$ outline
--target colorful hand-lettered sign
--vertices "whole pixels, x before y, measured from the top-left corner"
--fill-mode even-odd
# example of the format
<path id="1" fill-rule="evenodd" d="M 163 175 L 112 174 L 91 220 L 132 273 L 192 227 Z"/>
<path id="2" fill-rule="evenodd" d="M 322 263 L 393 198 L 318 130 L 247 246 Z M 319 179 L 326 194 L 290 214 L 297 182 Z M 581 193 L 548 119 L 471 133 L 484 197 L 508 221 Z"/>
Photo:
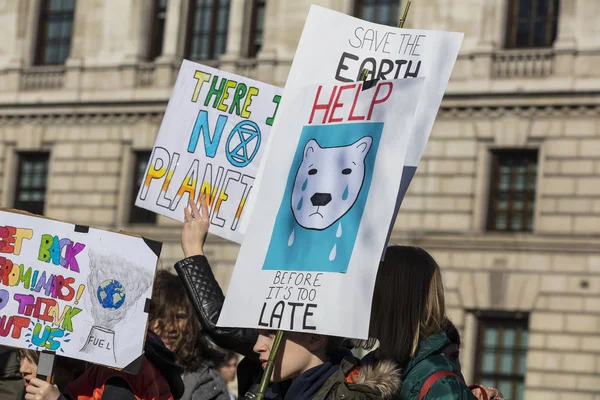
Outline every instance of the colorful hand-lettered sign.
<path id="1" fill-rule="evenodd" d="M 48 350 L 60 355 L 118 368 L 125 368 L 142 355 L 148 315 L 145 311 L 147 301 L 150 297 L 161 244 L 138 237 L 64 223 L 0 208 L 0 344 L 39 351 Z"/>
<path id="2" fill-rule="evenodd" d="M 135 205 L 183 222 L 184 210 L 190 197 L 196 202 L 201 195 L 207 196 L 210 212 L 210 232 L 230 240 L 240 243 L 243 237 L 238 228 L 241 216 L 244 212 L 246 200 L 254 188 L 254 178 L 279 105 L 281 89 L 270 85 L 185 60 L 182 65 L 152 152 L 148 167 Z"/>
<path id="3" fill-rule="evenodd" d="M 402 29 L 368 22 L 334 11 L 313 5 L 310 10 L 286 83 L 279 113 L 288 107 L 286 99 L 293 98 L 301 88 L 307 85 L 323 83 L 345 83 L 357 81 L 362 70 L 367 69 L 369 73 L 367 79 L 401 79 L 419 77 L 425 77 L 424 95 L 420 97 L 410 131 L 411 135 L 405 166 L 396 206 L 396 215 L 424 151 L 463 39 L 463 33 L 423 30 Z M 255 186 L 260 187 L 264 170 L 262 165 L 256 175 Z M 246 205 L 248 217 L 252 212 L 256 197 L 251 197 Z M 290 132 L 280 131 L 276 123 L 273 129 L 274 135 L 288 135 Z M 243 218 L 240 225 L 243 233 L 249 222 L 249 218 Z M 267 142 L 265 157 L 270 150 L 271 144 Z"/>
<path id="4" fill-rule="evenodd" d="M 265 160 L 264 178 L 257 194 L 257 202 L 237 260 L 219 322 L 220 326 L 312 332 L 344 337 L 367 338 L 372 295 L 382 247 L 386 241 L 387 229 L 393 216 L 416 106 L 424 87 L 424 78 L 372 82 L 308 86 L 302 90 L 286 111 L 279 115 L 279 129 L 285 133 L 273 137 L 273 146 Z"/>

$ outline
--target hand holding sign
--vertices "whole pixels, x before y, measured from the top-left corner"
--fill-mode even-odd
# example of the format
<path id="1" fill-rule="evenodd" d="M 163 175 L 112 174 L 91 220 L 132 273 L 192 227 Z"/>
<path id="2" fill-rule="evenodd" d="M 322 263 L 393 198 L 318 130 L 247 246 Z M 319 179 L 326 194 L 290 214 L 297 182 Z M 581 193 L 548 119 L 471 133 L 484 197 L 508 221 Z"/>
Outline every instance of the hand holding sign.
<path id="1" fill-rule="evenodd" d="M 45 381 L 41 380 L 37 378 L 33 378 L 30 383 L 26 388 L 25 400 L 58 400 L 61 394 L 59 391 L 57 386 Z"/>
<path id="2" fill-rule="evenodd" d="M 192 199 L 189 200 L 189 207 L 184 208 L 184 222 L 182 232 L 182 248 L 186 258 L 198 255 L 204 255 L 203 246 L 207 236 L 210 223 L 209 220 L 209 212 L 206 197 L 201 195 L 200 200 L 202 210 L 202 214 Z"/>

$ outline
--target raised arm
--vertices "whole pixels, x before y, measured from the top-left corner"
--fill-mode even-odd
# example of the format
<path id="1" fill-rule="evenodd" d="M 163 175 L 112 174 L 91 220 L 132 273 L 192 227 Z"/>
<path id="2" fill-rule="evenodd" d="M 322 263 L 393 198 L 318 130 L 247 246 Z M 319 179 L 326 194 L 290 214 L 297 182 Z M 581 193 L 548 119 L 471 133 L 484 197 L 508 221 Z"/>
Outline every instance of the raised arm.
<path id="1" fill-rule="evenodd" d="M 224 301 L 224 294 L 215 278 L 207 259 L 204 255 L 204 244 L 207 234 L 209 225 L 208 212 L 208 206 L 204 197 L 200 196 L 202 215 L 194 202 L 190 201 L 191 212 L 185 207 L 185 220 L 182 231 L 182 247 L 186 258 L 175 264 L 175 269 L 181 280 L 188 296 L 191 301 L 204 333 L 218 346 L 235 352 L 252 359 L 258 359 L 257 354 L 252 350 L 257 338 L 257 333 L 254 329 L 232 328 L 222 328 L 216 326 Z"/>

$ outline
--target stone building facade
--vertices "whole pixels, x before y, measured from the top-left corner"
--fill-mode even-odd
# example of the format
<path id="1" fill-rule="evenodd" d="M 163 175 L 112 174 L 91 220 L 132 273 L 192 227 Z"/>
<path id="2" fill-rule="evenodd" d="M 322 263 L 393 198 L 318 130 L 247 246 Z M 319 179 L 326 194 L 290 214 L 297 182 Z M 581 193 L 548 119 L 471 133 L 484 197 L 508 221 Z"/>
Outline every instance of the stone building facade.
<path id="1" fill-rule="evenodd" d="M 429 143 L 396 223 L 391 242 L 416 245 L 431 251 L 443 269 L 449 315 L 462 332 L 462 363 L 466 379 L 499 385 L 508 399 L 600 400 L 600 67 L 600 2 L 592 0 L 492 0 L 414 0 L 406 26 L 465 32 L 465 39 Z M 392 24 L 399 11 L 398 0 L 232 0 L 228 1 L 172 0 L 6 0 L 0 2 L 0 191 L 0 206 L 36 209 L 48 217 L 117 230 L 122 229 L 165 241 L 162 266 L 168 268 L 183 255 L 179 246 L 179 224 L 162 217 L 140 216 L 131 205 L 137 171 L 143 167 L 143 157 L 152 146 L 182 58 L 191 56 L 206 64 L 283 86 L 310 3 Z M 239 247 L 212 237 L 207 250 L 219 281 L 226 287 Z"/>

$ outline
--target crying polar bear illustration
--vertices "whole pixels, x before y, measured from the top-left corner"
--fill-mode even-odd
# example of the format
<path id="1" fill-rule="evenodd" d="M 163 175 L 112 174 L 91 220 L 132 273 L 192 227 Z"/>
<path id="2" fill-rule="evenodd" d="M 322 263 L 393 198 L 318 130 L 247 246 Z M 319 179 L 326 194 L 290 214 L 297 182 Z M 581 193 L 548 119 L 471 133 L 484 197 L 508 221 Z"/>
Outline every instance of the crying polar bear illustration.
<path id="1" fill-rule="evenodd" d="M 315 139 L 308 141 L 303 151 L 302 160 L 296 175 L 291 198 L 291 206 L 294 217 L 297 223 L 304 228 L 314 230 L 324 230 L 336 222 L 350 210 L 356 201 L 362 188 L 365 176 L 365 159 L 371 148 L 373 140 L 370 136 L 365 136 L 351 145 L 338 147 L 321 147 Z"/>

